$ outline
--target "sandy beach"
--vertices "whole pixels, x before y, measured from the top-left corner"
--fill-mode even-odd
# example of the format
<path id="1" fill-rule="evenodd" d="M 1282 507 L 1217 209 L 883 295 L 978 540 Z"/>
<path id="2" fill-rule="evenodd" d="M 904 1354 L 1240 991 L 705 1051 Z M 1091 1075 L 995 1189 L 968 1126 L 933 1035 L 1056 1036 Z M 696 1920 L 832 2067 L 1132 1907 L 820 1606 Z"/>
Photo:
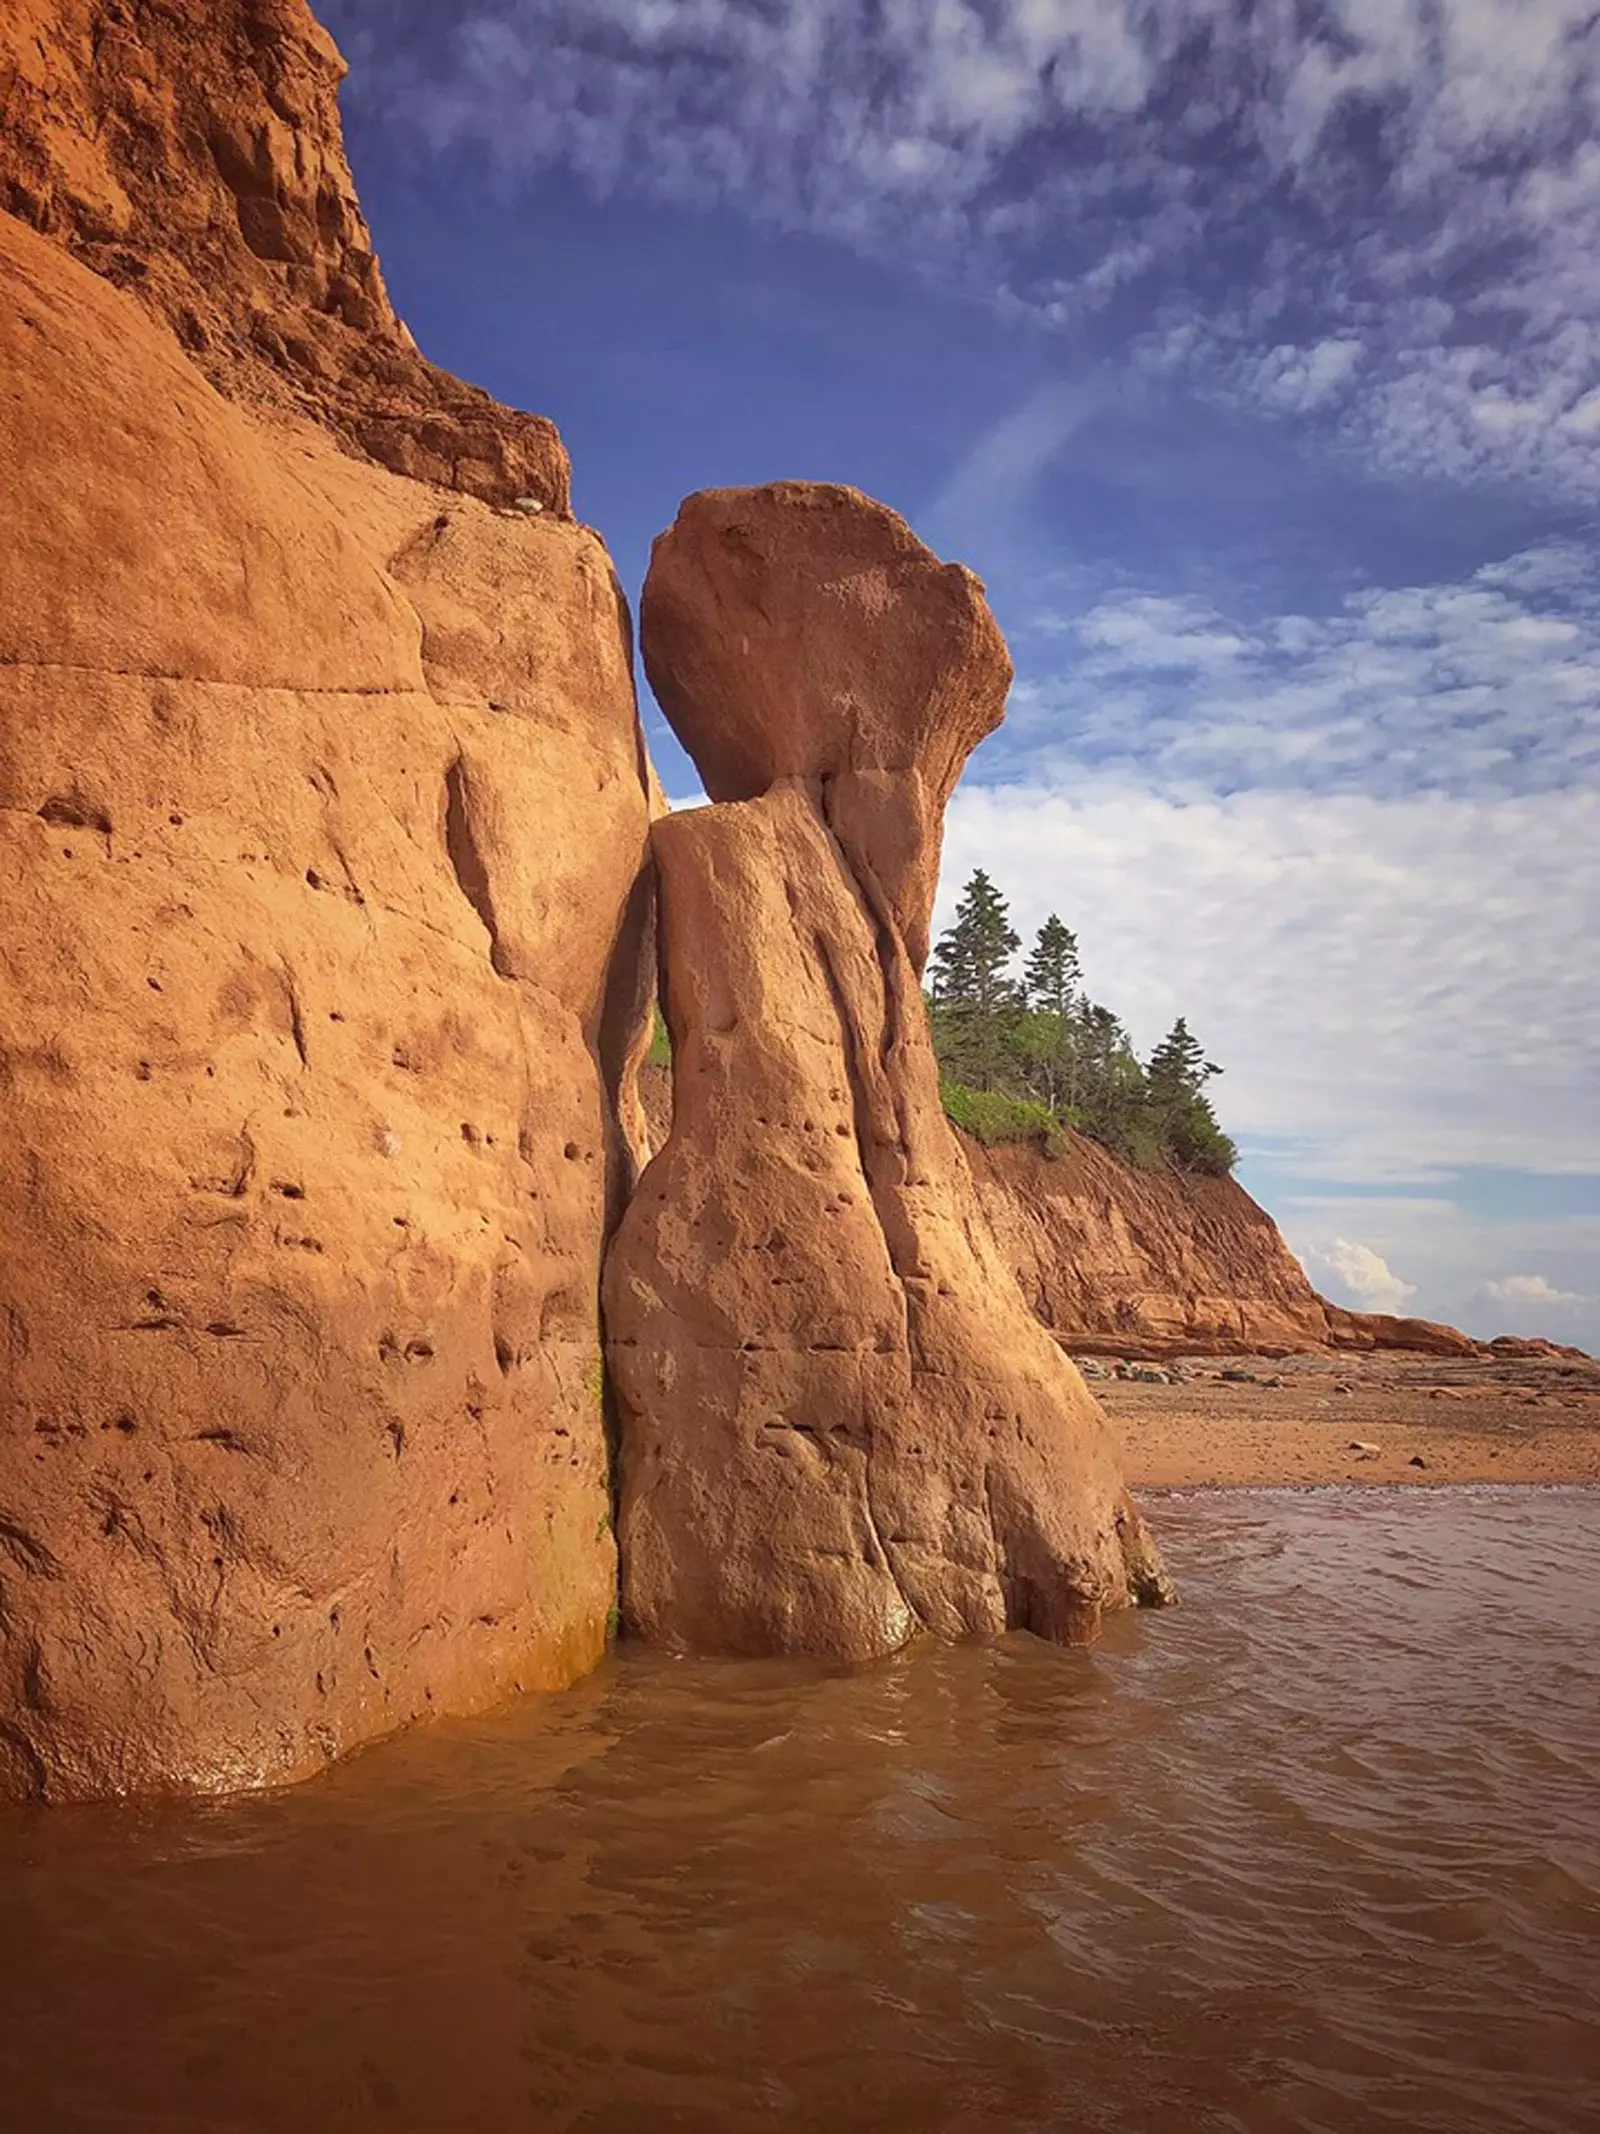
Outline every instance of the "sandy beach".
<path id="1" fill-rule="evenodd" d="M 1134 1487 L 1456 1484 L 1467 1483 L 1600 1484 L 1600 1363 L 1561 1359 L 1465 1360 L 1391 1355 L 1205 1358 L 1131 1369 L 1170 1372 L 1174 1383 L 1090 1376 L 1122 1443 L 1128 1477 Z M 1083 1365 L 1087 1372 L 1111 1370 L 1104 1361 Z"/>

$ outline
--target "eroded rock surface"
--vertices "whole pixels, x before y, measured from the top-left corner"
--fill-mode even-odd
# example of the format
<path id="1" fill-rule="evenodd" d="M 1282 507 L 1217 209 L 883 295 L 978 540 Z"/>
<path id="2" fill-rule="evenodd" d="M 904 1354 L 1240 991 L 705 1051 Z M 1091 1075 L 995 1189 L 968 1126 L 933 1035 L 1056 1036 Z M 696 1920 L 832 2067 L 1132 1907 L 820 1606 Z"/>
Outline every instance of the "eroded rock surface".
<path id="1" fill-rule="evenodd" d="M 931 557 L 895 516 L 852 491 L 790 484 L 692 499 L 656 549 L 644 606 L 644 649 L 652 681 L 712 790 L 761 792 L 655 825 L 666 1014 L 673 1041 L 673 1120 L 665 1147 L 647 1169 L 607 1262 L 607 1330 L 620 1413 L 624 1620 L 639 1635 L 692 1649 L 866 1656 L 894 1649 L 922 1627 L 948 1637 L 1019 1626 L 1062 1640 L 1090 1635 L 1103 1610 L 1167 1593 L 1158 1560 L 1123 1490 L 1106 1426 L 1080 1378 L 1029 1312 L 994 1246 L 942 1109 L 911 942 L 926 940 L 934 868 L 907 828 L 921 805 L 926 841 L 968 749 L 998 719 L 1008 667 L 975 579 Z M 798 670 L 761 673 L 756 646 Z"/>
<path id="2" fill-rule="evenodd" d="M 511 411 L 424 360 L 391 305 L 345 159 L 336 101 L 344 60 L 302 0 L 9 0 L 0 14 L 0 207 L 49 236 L 170 324 L 199 370 L 233 398 L 309 413 L 349 449 L 406 474 L 503 503 L 527 494 L 559 514 L 568 510 L 569 467 L 558 433 L 546 418 Z"/>
<path id="3" fill-rule="evenodd" d="M 1140 1171 L 1083 1135 L 1068 1132 L 1060 1156 L 1021 1146 L 966 1147 L 981 1203 L 1005 1259 L 1037 1316 L 1075 1352 L 1138 1356 L 1278 1354 L 1327 1348 L 1473 1354 L 1474 1343 L 1455 1329 L 1419 1320 L 1349 1312 L 1320 1297 L 1271 1218 L 1233 1178 Z"/>
<path id="4" fill-rule="evenodd" d="M 631 1185 L 627 1080 L 647 1026 L 649 781 L 634 707 L 628 622 L 600 541 L 554 514 L 531 519 L 361 463 L 274 397 L 263 415 L 243 358 L 224 399 L 151 306 L 99 276 L 58 187 L 52 212 L 0 218 L 0 452 L 8 486 L 0 645 L 0 1799 L 287 1781 L 422 1714 L 473 1709 L 515 1688 L 567 1682 L 599 1656 L 616 1592 L 597 1307 L 606 1222 Z M 119 40 L 165 55 L 148 78 L 150 125 L 126 140 L 197 153 L 171 31 L 194 30 L 180 56 L 223 113 L 294 80 L 309 20 L 299 6 L 72 8 L 23 10 L 45 41 L 25 63 L 70 86 L 91 12 L 99 82 Z M 156 255 L 163 199 L 176 231 L 153 280 L 189 273 L 187 191 L 121 161 L 126 200 L 105 206 Z M 80 193 L 121 137 L 95 101 L 51 116 Z M 332 143 L 293 132 L 288 164 L 348 190 Z M 216 318 L 252 301 L 253 270 L 207 291 Z M 235 35 L 257 55 L 237 96 Z"/>

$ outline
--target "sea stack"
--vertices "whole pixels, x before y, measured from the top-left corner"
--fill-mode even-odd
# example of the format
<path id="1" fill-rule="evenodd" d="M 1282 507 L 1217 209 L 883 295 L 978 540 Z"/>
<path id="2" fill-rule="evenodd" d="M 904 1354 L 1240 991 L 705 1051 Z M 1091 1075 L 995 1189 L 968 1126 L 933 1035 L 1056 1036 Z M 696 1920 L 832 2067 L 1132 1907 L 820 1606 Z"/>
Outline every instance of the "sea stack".
<path id="1" fill-rule="evenodd" d="M 975 576 L 936 558 L 895 513 L 847 487 L 786 483 L 693 496 L 655 548 L 642 606 L 642 643 L 652 686 L 716 803 L 654 825 L 664 1005 L 673 1048 L 673 1124 L 627 1212 L 606 1264 L 607 1349 L 619 1410 L 623 1622 L 632 1633 L 679 1650 L 865 1658 L 895 1650 L 922 1629 L 950 1639 L 1020 1627 L 1062 1642 L 1090 1637 L 1107 1609 L 1171 1598 L 1158 1556 L 1122 1486 L 1110 1433 L 1079 1375 L 1031 1315 L 989 1232 L 941 1102 L 921 991 L 944 806 L 971 748 L 999 723 L 1012 668 Z"/>

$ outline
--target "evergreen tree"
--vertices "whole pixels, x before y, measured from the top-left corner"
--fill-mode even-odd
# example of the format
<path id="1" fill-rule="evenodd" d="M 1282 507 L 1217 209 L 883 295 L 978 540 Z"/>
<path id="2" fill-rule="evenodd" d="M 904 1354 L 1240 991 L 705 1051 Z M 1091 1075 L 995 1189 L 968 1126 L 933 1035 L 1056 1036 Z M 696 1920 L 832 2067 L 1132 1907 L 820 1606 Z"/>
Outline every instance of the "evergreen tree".
<path id="1" fill-rule="evenodd" d="M 1180 1168 L 1225 1175 L 1237 1160 L 1234 1145 L 1222 1131 L 1206 1093 L 1206 1083 L 1222 1070 L 1207 1059 L 1202 1048 L 1181 1015 L 1152 1055 L 1145 1074 L 1150 1111 L 1163 1153 Z"/>
<path id="2" fill-rule="evenodd" d="M 939 941 L 933 953 L 935 999 L 945 1004 L 958 1002 L 986 1015 L 1015 1003 L 1018 990 L 1007 969 L 1021 941 L 1009 922 L 1008 906 L 985 872 L 980 868 L 971 875 L 956 910 L 955 924 Z"/>
<path id="3" fill-rule="evenodd" d="M 1085 1131 L 1136 1164 L 1146 1167 L 1158 1166 L 1162 1155 L 1149 1113 L 1145 1075 L 1120 1019 L 1109 1009 L 1084 999 L 1074 1019 L 1076 1080 L 1075 1103 Z"/>
<path id="4" fill-rule="evenodd" d="M 966 884 L 953 925 L 934 950 L 930 1022 L 949 1114 L 980 1140 L 1030 1140 L 1049 1153 L 1059 1148 L 1062 1127 L 1075 1126 L 1137 1166 L 1227 1174 L 1237 1158 L 1233 1144 L 1221 1130 L 1206 1094 L 1206 1083 L 1219 1072 L 1181 1017 L 1143 1065 L 1116 1015 L 1084 994 L 1076 938 L 1054 912 L 1039 929 L 1020 984 L 1011 971 L 1019 943 L 1004 899 L 981 869 Z"/>
<path id="5" fill-rule="evenodd" d="M 1076 938 L 1056 914 L 1051 912 L 1041 928 L 1024 967 L 1024 994 L 1029 1011 L 1018 1020 L 1013 1038 L 1029 1092 L 1053 1111 L 1073 1102 L 1076 1085 L 1071 1018 L 1078 996 L 1081 974 Z"/>
<path id="6" fill-rule="evenodd" d="M 1021 941 L 1010 924 L 1007 903 L 981 868 L 970 877 L 957 908 L 955 922 L 938 943 L 932 956 L 935 1039 L 942 1060 L 957 1080 L 982 1090 L 993 1089 L 1001 1075 L 1008 1031 L 1021 1006 L 1021 993 L 1008 968 Z"/>
<path id="7" fill-rule="evenodd" d="M 1041 928 L 1025 965 L 1024 980 L 1030 1007 L 1056 1016 L 1065 1021 L 1074 1007 L 1082 981 L 1077 939 L 1054 912 L 1050 914 Z"/>
<path id="8" fill-rule="evenodd" d="M 1153 1094 L 1159 1097 L 1176 1098 L 1200 1093 L 1208 1079 L 1222 1070 L 1206 1059 L 1203 1048 L 1190 1032 L 1185 1018 L 1179 1015 L 1167 1036 L 1152 1054 L 1147 1070 Z"/>

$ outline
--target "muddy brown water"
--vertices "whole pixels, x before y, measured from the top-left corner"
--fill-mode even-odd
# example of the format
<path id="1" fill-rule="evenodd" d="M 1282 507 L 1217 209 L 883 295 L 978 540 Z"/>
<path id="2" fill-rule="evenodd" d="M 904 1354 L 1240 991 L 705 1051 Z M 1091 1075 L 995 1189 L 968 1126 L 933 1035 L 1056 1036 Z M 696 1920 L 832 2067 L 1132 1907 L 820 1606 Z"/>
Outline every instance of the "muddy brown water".
<path id="1" fill-rule="evenodd" d="M 9 2134 L 129 2128 L 171 2134 L 318 2134 L 335 2129 L 624 2134 L 660 2129 L 964 2130 L 1549 2130 L 1600 2129 L 1600 1492 L 1450 1491 L 1427 1494 L 1203 1493 L 1151 1504 L 1186 1601 L 1174 1614 L 1119 1621 L 1093 1651 L 1062 1653 L 1019 1639 L 964 1650 L 925 1648 L 864 1672 L 619 1655 L 577 1690 L 477 1721 L 418 1731 L 293 1792 L 223 1803 L 0 1814 L 0 2126 Z"/>

